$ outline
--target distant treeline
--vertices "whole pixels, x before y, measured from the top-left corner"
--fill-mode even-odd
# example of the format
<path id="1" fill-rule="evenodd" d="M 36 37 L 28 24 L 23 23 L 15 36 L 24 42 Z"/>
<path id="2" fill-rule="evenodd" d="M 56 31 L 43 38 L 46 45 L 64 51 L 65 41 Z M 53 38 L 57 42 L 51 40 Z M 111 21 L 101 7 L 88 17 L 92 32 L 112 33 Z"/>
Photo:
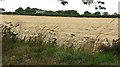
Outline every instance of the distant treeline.
<path id="1" fill-rule="evenodd" d="M 2 12 L 2 14 L 9 15 L 13 14 L 14 15 L 25 15 L 38 16 L 56 16 L 69 17 L 96 17 L 100 18 L 98 17 L 102 18 L 100 17 L 109 18 L 115 18 L 120 17 L 120 15 L 116 13 L 115 13 L 111 15 L 107 12 L 104 12 L 102 13 L 98 11 L 94 13 L 88 12 L 90 11 L 85 11 L 83 15 L 82 13 L 81 15 L 75 10 L 68 10 L 62 11 L 64 10 L 53 11 L 49 11 L 36 8 L 32 8 L 28 7 L 25 9 L 24 9 L 21 7 L 19 7 L 19 8 L 14 11 L 16 12 Z"/>

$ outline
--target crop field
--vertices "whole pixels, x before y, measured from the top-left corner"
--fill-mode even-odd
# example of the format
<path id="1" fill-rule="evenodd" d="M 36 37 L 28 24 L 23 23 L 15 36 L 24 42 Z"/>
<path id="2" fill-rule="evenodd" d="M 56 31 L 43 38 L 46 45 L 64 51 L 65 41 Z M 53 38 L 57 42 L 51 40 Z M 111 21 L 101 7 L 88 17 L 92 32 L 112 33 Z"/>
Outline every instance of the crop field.
<path id="1" fill-rule="evenodd" d="M 118 36 L 118 19 L 116 18 L 83 18 L 67 17 L 57 17 L 41 16 L 24 16 L 14 15 L 16 16 L 8 15 L 3 15 L 2 18 L 3 23 L 6 22 L 12 22 L 16 24 L 20 24 L 21 28 L 21 32 L 24 33 L 27 33 L 28 35 L 28 32 L 31 33 L 33 32 L 36 33 L 40 31 L 39 28 L 43 27 L 50 28 L 55 28 L 55 29 L 61 38 L 66 38 L 64 37 L 70 34 L 73 34 L 77 37 L 75 38 L 86 37 L 96 37 L 99 33 L 100 35 L 100 37 L 107 38 L 111 39 L 109 40 L 116 39 Z M 22 31 L 24 27 L 25 30 L 22 32 Z"/>
<path id="2" fill-rule="evenodd" d="M 118 37 L 118 19 L 116 18 L 90 18 L 70 17 L 59 17 L 39 16 L 25 16 L 13 15 L 15 16 L 9 15 L 2 15 L 2 23 L 0 28 L 1 28 L 3 33 L 2 42 L 2 54 L 3 58 L 2 60 L 3 64 L 22 64 L 38 64 L 36 65 L 43 64 L 62 64 L 60 65 L 69 64 L 107 64 L 105 65 L 111 64 L 116 65 L 118 64 L 118 60 L 117 60 L 119 49 L 119 45 L 113 41 L 111 40 L 119 38 Z"/>

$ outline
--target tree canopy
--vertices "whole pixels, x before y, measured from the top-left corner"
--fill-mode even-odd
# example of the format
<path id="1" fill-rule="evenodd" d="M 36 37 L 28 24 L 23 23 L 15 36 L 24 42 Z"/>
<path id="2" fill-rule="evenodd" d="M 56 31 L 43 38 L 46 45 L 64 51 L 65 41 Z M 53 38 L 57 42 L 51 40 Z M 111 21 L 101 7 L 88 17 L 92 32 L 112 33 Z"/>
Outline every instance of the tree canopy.
<path id="1" fill-rule="evenodd" d="M 24 9 L 21 7 L 19 7 L 19 8 L 14 11 L 21 14 L 22 13 L 24 13 Z"/>

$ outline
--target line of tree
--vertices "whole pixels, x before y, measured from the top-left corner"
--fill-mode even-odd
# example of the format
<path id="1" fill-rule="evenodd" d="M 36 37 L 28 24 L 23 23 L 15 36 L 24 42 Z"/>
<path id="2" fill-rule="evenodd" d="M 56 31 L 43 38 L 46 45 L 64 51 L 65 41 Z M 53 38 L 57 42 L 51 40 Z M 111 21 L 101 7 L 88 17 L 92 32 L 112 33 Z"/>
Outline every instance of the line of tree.
<path id="1" fill-rule="evenodd" d="M 120 16 L 120 15 L 115 12 L 115 13 L 110 15 L 108 12 L 104 12 L 102 13 L 98 11 L 94 13 L 88 12 L 90 11 L 85 11 L 84 14 L 80 15 L 80 17 L 98 17 L 99 19 L 99 17 L 112 18 L 119 18 Z"/>
<path id="2" fill-rule="evenodd" d="M 104 17 L 111 18 L 116 17 L 114 18 L 119 17 L 120 17 L 120 15 L 116 13 L 115 13 L 111 15 L 107 12 L 104 12 L 102 13 L 98 11 L 94 13 L 88 12 L 90 11 L 85 11 L 83 15 L 82 13 L 81 15 L 75 10 L 68 10 L 62 11 L 64 10 L 53 11 L 49 11 L 36 8 L 32 8 L 28 7 L 25 9 L 24 9 L 21 7 L 19 7 L 19 8 L 14 11 L 16 12 L 4 12 L 1 14 L 5 14 L 9 15 L 7 14 L 21 15 L 28 15 L 41 16 L 58 16 L 71 17 Z"/>

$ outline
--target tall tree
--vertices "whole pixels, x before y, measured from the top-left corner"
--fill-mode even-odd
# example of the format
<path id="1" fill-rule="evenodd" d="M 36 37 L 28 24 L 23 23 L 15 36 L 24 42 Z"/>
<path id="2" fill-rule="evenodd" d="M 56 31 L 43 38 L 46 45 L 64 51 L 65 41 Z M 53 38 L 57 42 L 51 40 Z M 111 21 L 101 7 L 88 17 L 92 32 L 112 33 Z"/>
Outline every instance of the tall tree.
<path id="1" fill-rule="evenodd" d="M 20 7 L 14 11 L 17 13 L 21 13 L 19 14 L 24 13 L 24 9 L 21 7 Z"/>
<path id="2" fill-rule="evenodd" d="M 25 9 L 25 11 L 27 14 L 31 14 L 35 13 L 35 10 L 32 10 L 32 8 L 28 7 Z"/>
<path id="3" fill-rule="evenodd" d="M 102 14 L 98 11 L 96 12 L 92 15 L 99 16 Z"/>
<path id="4" fill-rule="evenodd" d="M 116 12 L 112 15 L 117 16 L 118 14 Z"/>
<path id="5" fill-rule="evenodd" d="M 85 11 L 83 15 L 86 16 L 91 16 L 93 14 L 88 11 Z"/>
<path id="6" fill-rule="evenodd" d="M 107 12 L 103 12 L 103 14 L 102 12 L 103 16 L 108 16 L 110 14 Z"/>

